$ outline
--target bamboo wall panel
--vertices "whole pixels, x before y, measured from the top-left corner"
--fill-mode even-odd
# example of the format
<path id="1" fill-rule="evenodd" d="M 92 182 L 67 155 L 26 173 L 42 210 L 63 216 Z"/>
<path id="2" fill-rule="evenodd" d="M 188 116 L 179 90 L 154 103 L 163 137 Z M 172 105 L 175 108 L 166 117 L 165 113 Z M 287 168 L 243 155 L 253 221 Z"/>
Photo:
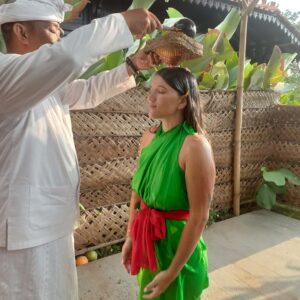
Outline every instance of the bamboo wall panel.
<path id="1" fill-rule="evenodd" d="M 79 159 L 81 175 L 81 194 L 80 201 L 86 210 L 81 212 L 79 226 L 75 232 L 75 239 L 76 251 L 92 246 L 113 243 L 123 238 L 125 234 L 128 215 L 128 202 L 130 198 L 131 191 L 130 187 L 131 179 L 138 162 L 138 148 L 140 137 L 145 129 L 158 123 L 148 118 L 146 112 L 147 108 L 147 92 L 141 88 L 135 88 L 105 102 L 93 110 L 72 112 L 72 117 L 74 137 Z M 278 106 L 277 101 L 278 96 L 274 93 L 258 92 L 245 93 L 243 117 L 242 139 L 241 192 L 241 206 L 254 202 L 256 187 L 261 181 L 261 175 L 260 170 L 262 166 L 276 167 L 282 165 L 294 171 L 299 175 L 300 131 L 300 111 L 287 109 Z M 212 205 L 213 209 L 232 208 L 232 181 L 233 143 L 235 108 L 235 93 L 229 92 L 201 92 L 203 107 L 205 114 L 205 124 L 209 139 L 213 147 L 217 170 L 216 186 Z M 286 198 L 293 197 L 293 203 L 300 202 L 299 190 L 289 186 Z"/>

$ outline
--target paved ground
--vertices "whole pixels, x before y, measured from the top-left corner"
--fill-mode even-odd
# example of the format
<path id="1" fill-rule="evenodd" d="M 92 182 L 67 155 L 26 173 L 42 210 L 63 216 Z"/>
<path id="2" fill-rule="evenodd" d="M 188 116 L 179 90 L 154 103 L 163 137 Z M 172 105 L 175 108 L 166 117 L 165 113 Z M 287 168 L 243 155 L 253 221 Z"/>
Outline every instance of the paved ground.
<path id="1" fill-rule="evenodd" d="M 209 250 L 210 272 L 210 286 L 203 296 L 203 300 L 242 300 L 246 299 L 257 300 L 300 300 L 300 221 L 293 219 L 268 211 L 260 210 L 214 224 L 205 231 L 204 237 Z M 78 268 L 80 300 L 136 300 L 136 285 L 135 278 L 127 275 L 120 265 L 120 254 L 108 257 Z"/>

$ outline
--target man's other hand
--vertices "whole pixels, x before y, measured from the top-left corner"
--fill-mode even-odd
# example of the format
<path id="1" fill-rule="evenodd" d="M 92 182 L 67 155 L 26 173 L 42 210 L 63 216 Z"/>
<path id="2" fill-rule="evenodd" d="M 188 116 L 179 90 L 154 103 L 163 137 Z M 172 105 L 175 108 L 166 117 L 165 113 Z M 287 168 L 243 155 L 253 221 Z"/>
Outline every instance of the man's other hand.
<path id="1" fill-rule="evenodd" d="M 132 34 L 136 36 L 138 38 L 142 38 L 145 34 L 153 32 L 156 29 L 161 29 L 162 27 L 161 23 L 157 17 L 152 13 L 149 11 L 145 9 L 132 9 L 134 10 L 129 10 L 122 13 L 123 16 Z"/>

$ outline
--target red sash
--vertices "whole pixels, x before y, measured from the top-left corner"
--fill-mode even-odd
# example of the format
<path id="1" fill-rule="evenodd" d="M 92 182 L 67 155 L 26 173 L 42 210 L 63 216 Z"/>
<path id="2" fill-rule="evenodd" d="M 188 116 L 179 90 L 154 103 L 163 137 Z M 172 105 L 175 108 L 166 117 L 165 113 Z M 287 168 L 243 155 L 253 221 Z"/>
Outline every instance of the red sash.
<path id="1" fill-rule="evenodd" d="M 132 240 L 131 274 L 134 275 L 138 274 L 140 268 L 145 268 L 149 269 L 154 273 L 157 269 L 157 265 L 155 252 L 154 241 L 164 239 L 166 236 L 166 224 L 165 219 L 182 220 L 188 220 L 189 216 L 189 210 L 184 210 L 162 211 L 150 208 L 142 201 L 141 206 L 142 210 L 136 215 L 132 223 L 130 233 Z"/>

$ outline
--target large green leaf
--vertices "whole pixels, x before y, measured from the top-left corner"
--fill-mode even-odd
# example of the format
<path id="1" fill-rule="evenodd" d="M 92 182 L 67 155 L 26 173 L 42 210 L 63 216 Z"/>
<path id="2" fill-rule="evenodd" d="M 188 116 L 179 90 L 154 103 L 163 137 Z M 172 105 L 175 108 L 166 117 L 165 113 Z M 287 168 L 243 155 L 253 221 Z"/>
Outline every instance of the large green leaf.
<path id="1" fill-rule="evenodd" d="M 238 67 L 238 60 L 239 60 L 237 52 L 234 52 L 232 56 L 227 59 L 226 60 L 226 66 L 228 70 L 229 71 L 234 68 Z"/>
<path id="2" fill-rule="evenodd" d="M 117 51 L 107 55 L 100 60 L 89 68 L 81 77 L 83 79 L 88 79 L 88 78 L 97 74 L 104 71 L 110 70 L 120 65 L 124 60 L 124 54 L 123 50 L 118 50 L 120 51 Z"/>
<path id="3" fill-rule="evenodd" d="M 107 70 L 110 70 L 120 65 L 124 60 L 124 54 L 123 50 L 119 50 L 119 51 L 114 52 L 106 56 L 106 62 Z"/>
<path id="4" fill-rule="evenodd" d="M 251 76 L 249 86 L 248 84 L 247 90 L 262 90 L 262 86 L 265 72 L 266 65 L 264 64 L 260 64 L 262 65 L 258 65 L 254 70 L 254 71 Z"/>
<path id="5" fill-rule="evenodd" d="M 205 56 L 198 58 L 190 60 L 185 61 L 181 63 L 181 67 L 188 68 L 192 73 L 197 74 L 198 74 L 211 68 L 210 67 L 210 66 L 213 60 L 213 56 L 208 56 L 204 57 Z"/>
<path id="6" fill-rule="evenodd" d="M 101 72 L 105 71 L 105 57 L 104 57 L 90 67 L 80 78 L 83 79 L 87 79 Z"/>
<path id="7" fill-rule="evenodd" d="M 274 190 L 266 183 L 260 185 L 256 194 L 256 201 L 258 205 L 266 209 L 272 209 L 276 202 L 276 194 Z"/>
<path id="8" fill-rule="evenodd" d="M 204 72 L 202 75 L 202 79 L 199 84 L 198 87 L 200 90 L 210 90 L 214 87 L 215 83 L 214 77 L 209 73 L 208 72 Z"/>
<path id="9" fill-rule="evenodd" d="M 230 40 L 233 35 L 237 29 L 241 19 L 241 15 L 240 11 L 236 9 L 232 9 L 228 15 L 226 17 L 223 22 L 219 24 L 216 28 L 217 29 L 222 32 L 225 33 L 226 33 L 227 38 Z"/>
<path id="10" fill-rule="evenodd" d="M 215 80 L 216 82 L 215 86 L 214 87 L 215 90 L 225 90 L 228 88 L 229 82 L 229 75 L 225 64 L 223 63 L 225 62 L 219 62 L 214 65 L 213 66 L 211 70 L 211 74 Z"/>
<path id="11" fill-rule="evenodd" d="M 291 53 L 293 54 L 288 53 L 284 53 L 282 54 L 284 61 L 284 71 L 286 71 L 289 66 L 296 57 L 297 55 L 297 53 Z"/>
<path id="12" fill-rule="evenodd" d="M 263 89 L 267 90 L 274 86 L 283 79 L 284 71 L 284 60 L 280 49 L 278 46 L 274 46 L 272 54 L 267 66 L 264 77 L 263 85 Z"/>
<path id="13" fill-rule="evenodd" d="M 214 47 L 215 49 L 216 47 L 216 42 L 221 33 L 219 30 L 215 29 L 209 29 L 207 33 L 206 33 L 202 42 L 203 46 L 203 54 L 204 58 L 206 56 L 212 55 Z"/>
<path id="14" fill-rule="evenodd" d="M 153 4 L 156 0 L 133 0 L 133 1 L 130 7 L 129 6 L 129 10 L 132 9 L 142 8 L 149 9 Z"/>
<path id="15" fill-rule="evenodd" d="M 281 168 L 276 170 L 269 171 L 264 167 L 260 170 L 262 170 L 264 180 L 268 182 L 272 182 L 278 186 L 284 186 L 287 180 L 291 183 L 295 185 L 300 185 L 300 178 L 298 177 L 292 172 L 285 168 Z"/>
<path id="16" fill-rule="evenodd" d="M 213 47 L 213 49 L 216 53 L 214 60 L 214 62 L 223 61 L 232 61 L 235 59 L 236 55 L 236 53 L 230 43 L 227 37 L 222 33 L 218 36 L 218 37 Z"/>
<path id="17" fill-rule="evenodd" d="M 289 170 L 285 168 L 280 168 L 282 169 L 277 170 L 282 173 L 285 177 L 291 184 L 299 186 L 300 184 L 300 178 L 292 172 Z"/>
<path id="18" fill-rule="evenodd" d="M 280 172 L 280 170 L 278 170 L 268 171 L 265 167 L 261 167 L 263 168 L 261 169 L 264 180 L 268 182 L 272 182 L 276 184 L 278 186 L 284 186 L 286 182 L 285 181 L 285 175 Z"/>
<path id="19" fill-rule="evenodd" d="M 248 87 L 250 83 L 250 79 L 255 67 L 257 66 L 254 64 L 252 65 L 250 60 L 246 60 L 245 62 L 244 69 L 244 89 L 246 90 Z"/>
<path id="20" fill-rule="evenodd" d="M 167 9 L 167 13 L 169 17 L 170 18 L 182 18 L 184 17 L 179 11 L 174 8 L 171 7 Z"/>

